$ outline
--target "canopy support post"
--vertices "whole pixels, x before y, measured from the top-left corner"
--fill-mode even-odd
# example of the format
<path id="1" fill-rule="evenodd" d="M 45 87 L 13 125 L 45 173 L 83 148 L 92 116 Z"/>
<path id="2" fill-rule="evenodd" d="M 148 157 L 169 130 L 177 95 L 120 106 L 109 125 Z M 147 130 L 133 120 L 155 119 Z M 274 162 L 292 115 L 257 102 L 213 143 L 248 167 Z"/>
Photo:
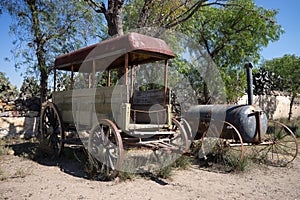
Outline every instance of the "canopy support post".
<path id="1" fill-rule="evenodd" d="M 92 73 L 92 84 L 91 88 L 95 88 L 95 76 L 96 64 L 95 60 L 93 60 L 93 64 Z"/>
<path id="2" fill-rule="evenodd" d="M 56 68 L 54 66 L 54 87 L 53 85 L 54 89 L 52 90 L 56 91 Z"/>
<path id="3" fill-rule="evenodd" d="M 129 57 L 127 52 L 125 55 L 125 85 L 128 85 L 128 68 L 129 66 L 128 65 L 129 61 Z"/>
<path id="4" fill-rule="evenodd" d="M 109 87 L 111 83 L 110 84 L 111 80 L 111 73 L 110 75 L 111 71 L 109 70 L 107 70 L 108 75 L 107 78 L 107 86 Z"/>
<path id="5" fill-rule="evenodd" d="M 129 94 L 129 89 L 128 78 L 128 74 L 129 60 L 129 53 L 126 53 L 125 56 L 125 83 L 127 91 L 127 94 Z M 129 102 L 130 98 L 129 100 L 129 95 L 127 95 L 127 102 Z"/>
<path id="6" fill-rule="evenodd" d="M 167 96 L 168 82 L 167 83 L 168 77 L 168 61 L 166 58 L 165 63 L 164 78 L 164 98 L 163 107 L 166 108 L 166 104 L 167 104 L 166 100 Z"/>
<path id="7" fill-rule="evenodd" d="M 71 68 L 71 88 L 70 89 L 72 90 L 74 86 L 74 65 L 72 65 Z"/>
<path id="8" fill-rule="evenodd" d="M 132 65 L 131 68 L 131 81 L 130 96 L 130 101 L 132 99 L 134 91 L 133 92 L 134 88 L 134 82 L 135 74 L 134 76 L 135 70 L 134 69 L 134 65 Z"/>

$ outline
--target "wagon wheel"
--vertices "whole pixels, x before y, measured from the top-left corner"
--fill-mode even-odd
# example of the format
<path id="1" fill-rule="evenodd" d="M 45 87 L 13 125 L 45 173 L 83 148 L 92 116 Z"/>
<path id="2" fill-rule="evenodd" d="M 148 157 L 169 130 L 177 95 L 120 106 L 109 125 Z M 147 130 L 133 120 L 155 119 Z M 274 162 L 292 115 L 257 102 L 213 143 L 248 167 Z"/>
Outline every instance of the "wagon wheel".
<path id="1" fill-rule="evenodd" d="M 90 134 L 88 146 L 89 154 L 89 159 L 92 159 L 93 163 L 92 163 L 98 177 L 102 180 L 110 180 L 116 177 L 121 169 L 123 160 L 123 145 L 120 133 L 116 126 L 112 121 L 106 119 L 100 121 L 99 125 L 92 129 Z"/>
<path id="2" fill-rule="evenodd" d="M 231 124 L 227 122 L 224 122 L 224 126 L 223 131 L 225 133 L 218 133 L 215 125 L 211 124 L 209 128 L 205 132 L 202 136 L 201 141 L 202 144 L 201 147 L 202 154 L 205 159 L 208 159 L 209 156 L 212 156 L 213 161 L 217 163 L 223 164 L 227 167 L 232 169 L 240 166 L 243 159 L 244 151 L 244 147 L 242 138 L 238 130 Z"/>
<path id="3" fill-rule="evenodd" d="M 187 121 L 186 119 L 182 118 L 181 118 L 180 122 L 181 124 L 184 128 L 187 134 L 188 139 L 192 141 L 194 138 L 194 137 L 191 126 L 190 125 Z"/>
<path id="4" fill-rule="evenodd" d="M 61 153 L 64 145 L 63 141 L 65 136 L 64 133 L 64 127 L 62 122 L 62 118 L 55 104 L 51 103 L 47 103 L 47 104 L 44 108 L 41 113 L 40 122 L 40 132 L 38 136 L 42 148 L 45 148 L 56 156 L 59 156 Z"/>
<path id="5" fill-rule="evenodd" d="M 266 146 L 259 145 L 257 148 L 258 158 L 263 161 L 264 161 L 268 164 L 276 166 L 285 166 L 296 158 L 298 151 L 298 144 L 297 139 L 293 132 L 285 125 L 279 122 L 273 121 L 268 121 L 268 128 L 266 133 L 264 136 L 264 141 L 262 144 Z"/>
<path id="6" fill-rule="evenodd" d="M 174 118 L 172 118 L 172 126 L 171 131 L 173 131 L 175 132 L 172 136 L 170 143 L 172 145 L 172 149 L 179 152 L 180 153 L 184 153 L 188 152 L 189 146 L 189 142 L 187 134 L 184 127 L 179 121 Z"/>

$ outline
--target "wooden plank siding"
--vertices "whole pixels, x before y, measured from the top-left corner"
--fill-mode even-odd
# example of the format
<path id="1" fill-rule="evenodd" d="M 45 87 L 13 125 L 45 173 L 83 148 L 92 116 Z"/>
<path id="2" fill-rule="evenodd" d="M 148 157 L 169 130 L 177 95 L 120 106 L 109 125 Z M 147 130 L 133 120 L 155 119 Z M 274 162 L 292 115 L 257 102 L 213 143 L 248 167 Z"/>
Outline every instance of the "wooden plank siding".
<path id="1" fill-rule="evenodd" d="M 72 124 L 79 123 L 79 125 L 92 126 L 94 121 L 98 121 L 101 119 L 110 119 L 114 121 L 113 118 L 118 118 L 118 121 L 121 120 L 122 110 L 122 104 L 128 103 L 128 95 L 127 88 L 124 84 L 111 87 L 103 87 L 95 89 L 80 89 L 67 91 L 53 92 L 53 101 L 58 108 L 62 115 L 63 122 Z M 112 106 L 114 109 L 114 114 L 112 114 Z M 73 118 L 76 117 L 76 120 Z"/>

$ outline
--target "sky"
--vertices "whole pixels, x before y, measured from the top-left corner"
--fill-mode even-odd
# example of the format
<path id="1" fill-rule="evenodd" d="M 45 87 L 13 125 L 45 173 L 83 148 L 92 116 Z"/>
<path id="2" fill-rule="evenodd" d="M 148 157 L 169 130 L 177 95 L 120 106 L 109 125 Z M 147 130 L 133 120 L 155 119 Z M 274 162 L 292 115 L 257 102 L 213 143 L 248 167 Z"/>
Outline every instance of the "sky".
<path id="1" fill-rule="evenodd" d="M 277 16 L 277 22 L 282 26 L 285 31 L 285 33 L 281 36 L 280 40 L 270 44 L 262 50 L 261 55 L 262 58 L 268 60 L 273 59 L 271 58 L 281 57 L 286 54 L 294 54 L 300 57 L 300 24 L 298 21 L 300 18 L 300 0 L 255 0 L 256 4 L 263 7 L 267 9 L 274 9 L 279 10 L 279 14 Z M 4 72 L 9 79 L 11 83 L 19 88 L 23 82 L 23 78 L 19 75 L 23 72 L 19 70 L 16 72 L 14 65 L 13 54 L 10 52 L 13 48 L 12 42 L 14 37 L 9 34 L 9 26 L 12 21 L 8 14 L 2 14 L 0 17 L 0 42 L 1 46 L 0 51 L 0 72 Z M 12 60 L 9 62 L 4 60 L 9 57 Z"/>

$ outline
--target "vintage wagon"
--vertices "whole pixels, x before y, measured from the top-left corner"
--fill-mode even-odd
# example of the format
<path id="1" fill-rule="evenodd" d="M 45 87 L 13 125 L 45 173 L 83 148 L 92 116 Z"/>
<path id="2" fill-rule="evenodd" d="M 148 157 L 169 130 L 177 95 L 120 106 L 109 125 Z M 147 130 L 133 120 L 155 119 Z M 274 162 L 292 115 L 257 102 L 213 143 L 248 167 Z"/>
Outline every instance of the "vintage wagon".
<path id="1" fill-rule="evenodd" d="M 89 151 L 95 159 L 100 160 L 103 164 L 101 173 L 106 173 L 107 176 L 114 176 L 122 167 L 124 148 L 137 147 L 144 147 L 166 151 L 185 153 L 189 147 L 186 131 L 179 121 L 173 117 L 170 101 L 170 92 L 168 88 L 168 59 L 173 58 L 174 54 L 163 40 L 136 33 L 129 34 L 113 38 L 79 50 L 57 57 L 55 61 L 54 74 L 54 90 L 52 94 L 52 100 L 43 105 L 40 120 L 40 142 L 58 155 L 62 152 L 64 144 L 71 143 L 75 138 L 69 138 L 68 133 L 76 128 L 79 133 L 84 132 L 89 134 L 87 142 Z M 149 63 L 155 63 L 163 67 L 164 71 L 162 75 L 163 85 L 156 87 L 136 87 L 135 69 Z M 68 71 L 70 75 L 70 90 L 57 91 L 58 73 L 62 71 Z M 85 141 L 83 136 L 82 141 Z"/>

